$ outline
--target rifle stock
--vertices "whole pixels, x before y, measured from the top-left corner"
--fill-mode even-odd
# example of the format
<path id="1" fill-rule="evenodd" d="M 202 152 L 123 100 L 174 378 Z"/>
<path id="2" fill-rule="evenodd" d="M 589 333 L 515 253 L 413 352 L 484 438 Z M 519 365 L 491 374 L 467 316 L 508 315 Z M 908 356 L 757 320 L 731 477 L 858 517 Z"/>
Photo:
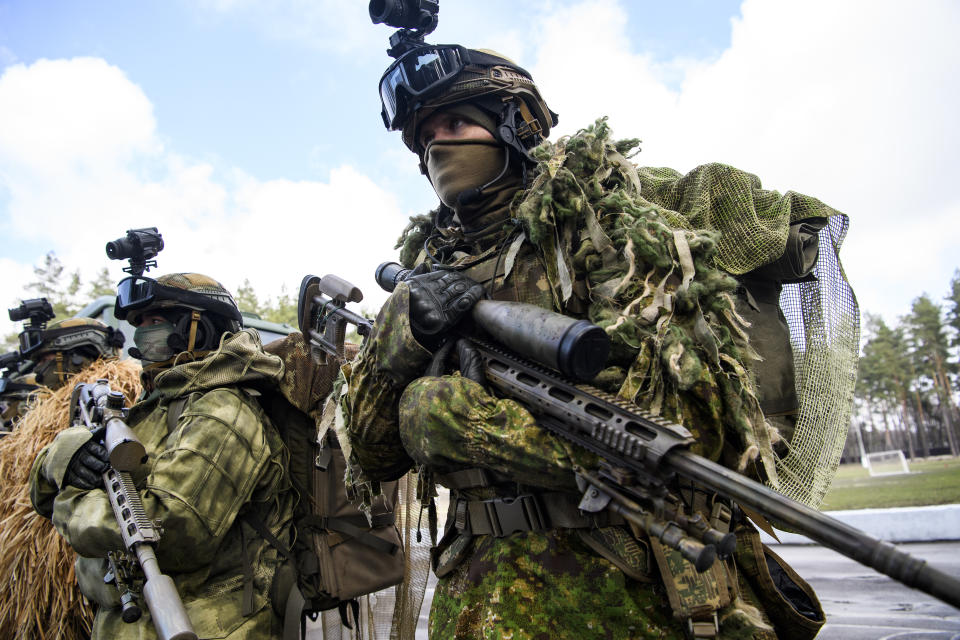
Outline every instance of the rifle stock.
<path id="1" fill-rule="evenodd" d="M 102 379 L 93 384 L 78 384 L 72 393 L 71 404 L 76 423 L 82 424 L 96 433 L 102 432 L 111 465 L 103 474 L 104 485 L 122 536 L 126 552 L 110 554 L 111 574 L 121 592 L 122 616 L 124 621 L 130 623 L 140 619 L 141 611 L 138 605 L 136 567 L 143 576 L 142 595 L 150 612 L 158 637 L 162 640 L 198 640 L 172 578 L 160 571 L 154 549 L 162 533 L 160 527 L 148 518 L 131 474 L 146 460 L 145 449 L 125 421 L 123 393 L 111 391 L 107 380 Z"/>

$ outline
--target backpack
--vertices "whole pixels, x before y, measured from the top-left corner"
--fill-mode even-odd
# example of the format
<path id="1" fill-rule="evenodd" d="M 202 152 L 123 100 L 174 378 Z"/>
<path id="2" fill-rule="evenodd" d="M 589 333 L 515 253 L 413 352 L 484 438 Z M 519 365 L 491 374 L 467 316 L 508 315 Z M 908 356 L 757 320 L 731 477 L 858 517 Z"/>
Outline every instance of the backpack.
<path id="1" fill-rule="evenodd" d="M 283 544 L 255 514 L 242 511 L 239 517 L 280 553 L 283 559 L 275 574 L 269 593 L 273 611 L 284 620 L 283 639 L 305 638 L 307 617 L 314 621 L 321 611 L 338 609 L 342 623 L 350 629 L 359 619 L 359 597 L 399 584 L 404 579 L 405 557 L 395 516 L 399 490 L 399 482 L 381 482 L 382 494 L 372 504 L 372 522 L 350 499 L 344 481 L 346 462 L 334 431 L 329 429 L 319 441 L 315 420 L 292 404 L 278 388 L 243 388 L 249 397 L 255 398 L 289 450 L 288 472 L 291 483 L 299 496 L 293 519 L 292 547 Z M 303 334 L 296 333 L 270 344 L 267 351 L 289 362 L 288 353 L 303 353 Z M 312 370 L 315 386 L 328 392 L 338 367 L 322 367 Z M 168 408 L 167 424 L 175 426 L 188 398 L 173 399 Z M 248 571 L 245 580 L 244 602 L 252 608 L 252 571 Z"/>
<path id="2" fill-rule="evenodd" d="M 292 640 L 305 635 L 306 616 L 315 621 L 319 612 L 338 608 L 343 625 L 353 629 L 352 621 L 359 621 L 359 597 L 399 584 L 404 578 L 405 561 L 402 542 L 395 518 L 399 487 L 399 482 L 382 483 L 383 494 L 373 502 L 370 519 L 350 500 L 344 481 L 346 462 L 334 430 L 328 430 L 318 442 L 316 425 L 312 418 L 293 407 L 282 395 L 267 393 L 257 398 L 280 433 L 290 452 L 289 473 L 291 481 L 300 498 L 294 513 L 294 541 L 292 549 L 286 549 L 264 534 L 270 531 L 251 523 L 284 556 L 285 561 L 277 570 L 270 593 L 274 611 L 284 619 L 284 640 Z"/>

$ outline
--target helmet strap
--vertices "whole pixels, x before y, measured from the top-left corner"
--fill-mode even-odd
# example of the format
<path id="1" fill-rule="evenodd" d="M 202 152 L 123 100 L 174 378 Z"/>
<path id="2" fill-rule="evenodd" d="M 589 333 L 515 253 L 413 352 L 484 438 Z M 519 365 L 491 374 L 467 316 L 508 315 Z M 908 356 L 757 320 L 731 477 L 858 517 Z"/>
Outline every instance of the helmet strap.
<path id="1" fill-rule="evenodd" d="M 60 383 L 63 384 L 66 379 L 66 374 L 63 367 L 63 352 L 58 351 L 55 355 L 57 370 L 57 375 Z"/>
<path id="2" fill-rule="evenodd" d="M 191 323 L 189 331 L 187 349 L 188 353 L 194 350 L 197 333 L 197 328 L 200 318 L 201 312 L 197 310 L 191 310 Z"/>

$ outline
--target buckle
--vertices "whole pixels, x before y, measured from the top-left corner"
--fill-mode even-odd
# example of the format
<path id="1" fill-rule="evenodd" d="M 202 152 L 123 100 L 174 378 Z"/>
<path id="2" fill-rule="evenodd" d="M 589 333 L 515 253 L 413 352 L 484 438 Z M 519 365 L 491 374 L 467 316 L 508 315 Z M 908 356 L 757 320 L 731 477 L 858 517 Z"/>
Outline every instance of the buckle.
<path id="1" fill-rule="evenodd" d="M 690 640 L 694 640 L 700 638 L 716 638 L 719 634 L 719 629 L 717 613 L 715 611 L 708 619 L 694 620 L 688 617 L 687 622 L 686 635 Z"/>
<path id="2" fill-rule="evenodd" d="M 503 537 L 519 531 L 538 531 L 547 529 L 546 520 L 535 495 L 524 495 L 513 498 L 506 498 L 484 501 L 485 510 L 492 529 L 491 535 L 495 537 Z"/>

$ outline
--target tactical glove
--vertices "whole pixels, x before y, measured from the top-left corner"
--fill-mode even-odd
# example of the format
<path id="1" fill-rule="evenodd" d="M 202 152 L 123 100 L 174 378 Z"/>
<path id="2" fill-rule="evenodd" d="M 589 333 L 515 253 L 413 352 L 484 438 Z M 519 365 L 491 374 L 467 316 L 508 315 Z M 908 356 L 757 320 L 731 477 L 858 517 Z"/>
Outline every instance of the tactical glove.
<path id="1" fill-rule="evenodd" d="M 460 272 L 443 270 L 413 276 L 406 278 L 410 291 L 410 319 L 414 337 L 423 345 L 429 347 L 437 345 L 444 334 L 450 331 L 460 320 L 484 295 L 483 287 Z"/>
<path id="2" fill-rule="evenodd" d="M 107 450 L 97 439 L 91 439 L 84 444 L 73 456 L 68 464 L 64 478 L 64 484 L 87 490 L 102 487 L 103 483 L 102 475 L 109 467 L 109 459 Z"/>
<path id="3" fill-rule="evenodd" d="M 456 343 L 456 350 L 459 362 L 459 369 L 462 376 L 470 379 L 484 386 L 486 380 L 484 370 L 484 362 L 479 350 L 468 340 L 464 339 L 459 339 Z"/>

